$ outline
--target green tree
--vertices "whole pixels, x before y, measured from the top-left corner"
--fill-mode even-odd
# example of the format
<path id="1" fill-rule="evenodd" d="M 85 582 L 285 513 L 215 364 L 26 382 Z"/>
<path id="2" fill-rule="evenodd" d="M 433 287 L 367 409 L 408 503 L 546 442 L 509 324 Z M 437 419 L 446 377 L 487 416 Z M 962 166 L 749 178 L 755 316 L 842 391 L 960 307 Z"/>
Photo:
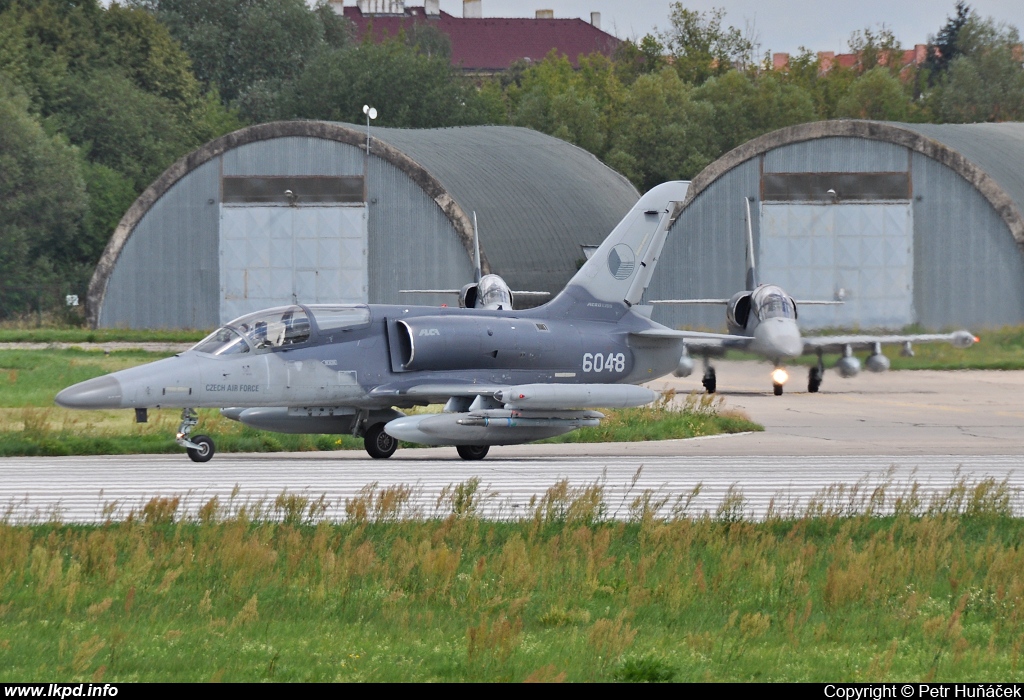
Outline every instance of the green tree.
<path id="1" fill-rule="evenodd" d="M 912 99 L 904 84 L 885 66 L 878 65 L 854 80 L 846 94 L 839 101 L 836 108 L 836 116 L 865 119 L 905 121 L 911 116 L 913 109 Z"/>
<path id="2" fill-rule="evenodd" d="M 169 116 L 174 114 L 174 105 L 168 100 L 138 89 L 133 82 L 115 70 L 102 70 L 67 86 L 67 100 L 76 107 L 62 111 L 57 118 L 61 129 L 74 143 L 81 145 L 90 161 L 102 164 L 126 176 L 139 193 L 175 159 L 188 151 L 193 144 L 184 125 Z"/>
<path id="3" fill-rule="evenodd" d="M 228 103 L 244 97 L 248 91 L 265 91 L 268 85 L 275 89 L 301 75 L 309 62 L 325 47 L 337 48 L 348 42 L 347 22 L 323 3 L 311 10 L 303 0 L 129 0 L 133 5 L 147 9 L 166 25 L 191 58 L 196 76 L 209 88 L 214 86 Z"/>
<path id="4" fill-rule="evenodd" d="M 618 78 L 625 84 L 630 84 L 641 75 L 659 71 L 666 65 L 665 46 L 653 35 L 647 34 L 637 44 L 630 40 L 625 40 L 617 47 L 614 58 Z"/>
<path id="5" fill-rule="evenodd" d="M 715 75 L 722 75 L 736 67 L 745 68 L 753 64 L 754 44 L 737 28 L 723 25 L 725 11 L 722 7 L 703 12 L 687 9 L 679 2 L 672 2 L 670 6 L 670 17 L 671 28 L 659 35 L 660 40 L 673 58 L 673 64 L 683 81 L 698 85 Z"/>
<path id="6" fill-rule="evenodd" d="M 40 285 L 55 284 L 65 279 L 57 271 L 62 266 L 66 271 L 73 258 L 86 201 L 84 182 L 78 166 L 77 152 L 60 136 L 50 136 L 30 114 L 28 97 L 0 73 L 0 168 L 0 318 L 26 310 L 35 301 Z"/>
<path id="7" fill-rule="evenodd" d="M 927 57 L 923 67 L 929 76 L 930 83 L 934 83 L 949 70 L 951 62 L 963 52 L 960 46 L 960 33 L 966 24 L 971 15 L 971 8 L 962 0 L 957 0 L 955 7 L 955 15 L 947 18 L 946 22 L 940 30 L 937 36 L 929 41 Z"/>
<path id="8" fill-rule="evenodd" d="M 382 126 L 425 128 L 479 123 L 489 109 L 476 88 L 452 67 L 448 59 L 440 56 L 426 56 L 399 37 L 378 43 L 368 40 L 339 49 L 323 49 L 315 56 L 292 84 L 284 86 L 276 103 L 271 90 L 266 93 L 266 100 L 271 114 L 279 118 L 312 118 L 360 123 L 363 119 L 362 106 L 368 103 L 376 107 L 380 115 L 376 123 Z"/>
<path id="9" fill-rule="evenodd" d="M 818 56 L 802 46 L 799 53 L 790 59 L 787 71 L 782 74 L 784 81 L 805 91 L 812 101 L 818 119 L 831 119 L 837 117 L 839 101 L 846 95 L 857 74 L 854 70 L 834 65 L 827 71 L 823 71 Z"/>
<path id="10" fill-rule="evenodd" d="M 711 124 L 714 114 L 714 106 L 694 99 L 694 88 L 681 80 L 677 72 L 669 67 L 657 73 L 640 76 L 628 89 L 622 106 L 623 116 L 620 129 L 611 135 L 612 145 L 606 157 L 607 163 L 627 176 L 643 191 L 667 180 L 692 178 L 717 156 Z"/>
<path id="11" fill-rule="evenodd" d="M 949 64 L 948 72 L 939 80 L 936 88 L 929 96 L 929 102 L 937 118 L 946 122 L 972 122 L 1024 120 L 1024 69 L 1020 33 L 1014 26 L 996 22 L 993 18 L 983 19 L 973 12 L 957 34 L 957 55 Z"/>
<path id="12" fill-rule="evenodd" d="M 714 108 L 711 124 L 716 146 L 715 151 L 720 154 L 764 133 L 790 125 L 812 121 L 816 118 L 815 106 L 808 91 L 794 84 L 786 82 L 780 74 L 773 72 L 757 74 L 733 71 L 711 79 L 695 91 L 694 98 L 711 104 Z"/>

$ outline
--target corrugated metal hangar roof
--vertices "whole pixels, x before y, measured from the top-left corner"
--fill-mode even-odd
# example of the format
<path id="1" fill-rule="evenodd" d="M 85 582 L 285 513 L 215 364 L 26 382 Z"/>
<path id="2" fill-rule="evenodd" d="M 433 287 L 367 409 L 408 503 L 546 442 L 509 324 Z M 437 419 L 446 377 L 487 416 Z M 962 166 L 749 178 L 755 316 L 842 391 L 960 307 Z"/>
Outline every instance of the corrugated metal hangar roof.
<path id="1" fill-rule="evenodd" d="M 478 212 L 481 243 L 494 270 L 512 280 L 562 280 L 558 288 L 543 291 L 559 292 L 582 255 L 580 244 L 600 244 L 640 196 L 627 179 L 583 149 L 528 128 L 496 126 L 473 126 L 431 130 L 373 129 L 370 133 L 411 157 L 439 180 L 466 213 Z"/>

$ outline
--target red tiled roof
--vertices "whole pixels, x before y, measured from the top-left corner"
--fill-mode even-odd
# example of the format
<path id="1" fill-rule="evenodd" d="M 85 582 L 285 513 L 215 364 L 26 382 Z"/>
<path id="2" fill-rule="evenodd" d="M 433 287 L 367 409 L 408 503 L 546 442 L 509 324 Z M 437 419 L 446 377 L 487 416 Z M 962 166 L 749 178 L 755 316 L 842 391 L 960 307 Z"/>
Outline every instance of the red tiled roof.
<path id="1" fill-rule="evenodd" d="M 442 11 L 439 17 L 428 18 L 423 7 L 406 8 L 405 15 L 364 15 L 358 7 L 344 7 L 344 16 L 353 23 L 360 38 L 369 26 L 375 36 L 395 36 L 403 27 L 407 28 L 416 23 L 429 23 L 450 37 L 452 52 L 452 64 L 468 70 L 505 70 L 513 61 L 525 58 L 539 62 L 553 49 L 566 56 L 576 66 L 578 56 L 596 52 L 611 55 L 621 42 L 615 37 L 580 19 L 480 18 L 460 18 Z"/>

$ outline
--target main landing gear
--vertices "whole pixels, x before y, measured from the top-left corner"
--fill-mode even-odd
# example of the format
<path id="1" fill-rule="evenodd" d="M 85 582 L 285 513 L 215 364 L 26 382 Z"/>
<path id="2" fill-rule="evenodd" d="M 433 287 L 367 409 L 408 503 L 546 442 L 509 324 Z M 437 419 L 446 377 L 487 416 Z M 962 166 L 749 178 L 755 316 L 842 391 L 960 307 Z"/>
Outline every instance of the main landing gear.
<path id="1" fill-rule="evenodd" d="M 391 457 L 397 449 L 398 445 L 398 440 L 384 431 L 385 423 L 377 423 L 366 430 L 364 437 L 364 444 L 367 452 L 373 459 L 386 459 Z"/>
<path id="2" fill-rule="evenodd" d="M 808 393 L 816 393 L 818 392 L 823 379 L 824 369 L 822 355 L 819 351 L 818 356 L 818 364 L 810 369 L 808 380 Z"/>
<path id="3" fill-rule="evenodd" d="M 715 393 L 717 389 L 715 368 L 709 364 L 706 364 L 702 381 L 704 387 L 709 394 Z"/>
<path id="4" fill-rule="evenodd" d="M 198 463 L 208 462 L 215 455 L 215 446 L 213 441 L 209 436 L 203 435 L 190 436 L 192 431 L 198 422 L 198 416 L 194 409 L 190 408 L 182 409 L 181 422 L 176 437 L 177 444 L 185 447 L 188 455 L 191 460 Z"/>
<path id="5" fill-rule="evenodd" d="M 481 460 L 485 457 L 489 450 L 489 446 L 485 445 L 478 446 L 464 445 L 457 445 L 456 448 L 459 455 L 462 459 L 472 461 Z"/>

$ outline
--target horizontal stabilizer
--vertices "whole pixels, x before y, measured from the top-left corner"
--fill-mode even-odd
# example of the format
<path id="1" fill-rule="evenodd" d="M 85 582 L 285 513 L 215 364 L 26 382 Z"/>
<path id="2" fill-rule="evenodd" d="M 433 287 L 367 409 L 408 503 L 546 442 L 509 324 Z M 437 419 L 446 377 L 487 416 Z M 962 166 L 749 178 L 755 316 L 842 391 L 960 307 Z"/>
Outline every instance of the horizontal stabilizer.
<path id="1" fill-rule="evenodd" d="M 399 290 L 399 293 L 441 294 L 452 294 L 457 295 L 461 293 L 461 289 L 413 289 L 409 290 Z M 551 295 L 551 292 L 540 291 L 512 290 L 512 294 L 519 296 L 524 296 L 547 297 Z"/>

